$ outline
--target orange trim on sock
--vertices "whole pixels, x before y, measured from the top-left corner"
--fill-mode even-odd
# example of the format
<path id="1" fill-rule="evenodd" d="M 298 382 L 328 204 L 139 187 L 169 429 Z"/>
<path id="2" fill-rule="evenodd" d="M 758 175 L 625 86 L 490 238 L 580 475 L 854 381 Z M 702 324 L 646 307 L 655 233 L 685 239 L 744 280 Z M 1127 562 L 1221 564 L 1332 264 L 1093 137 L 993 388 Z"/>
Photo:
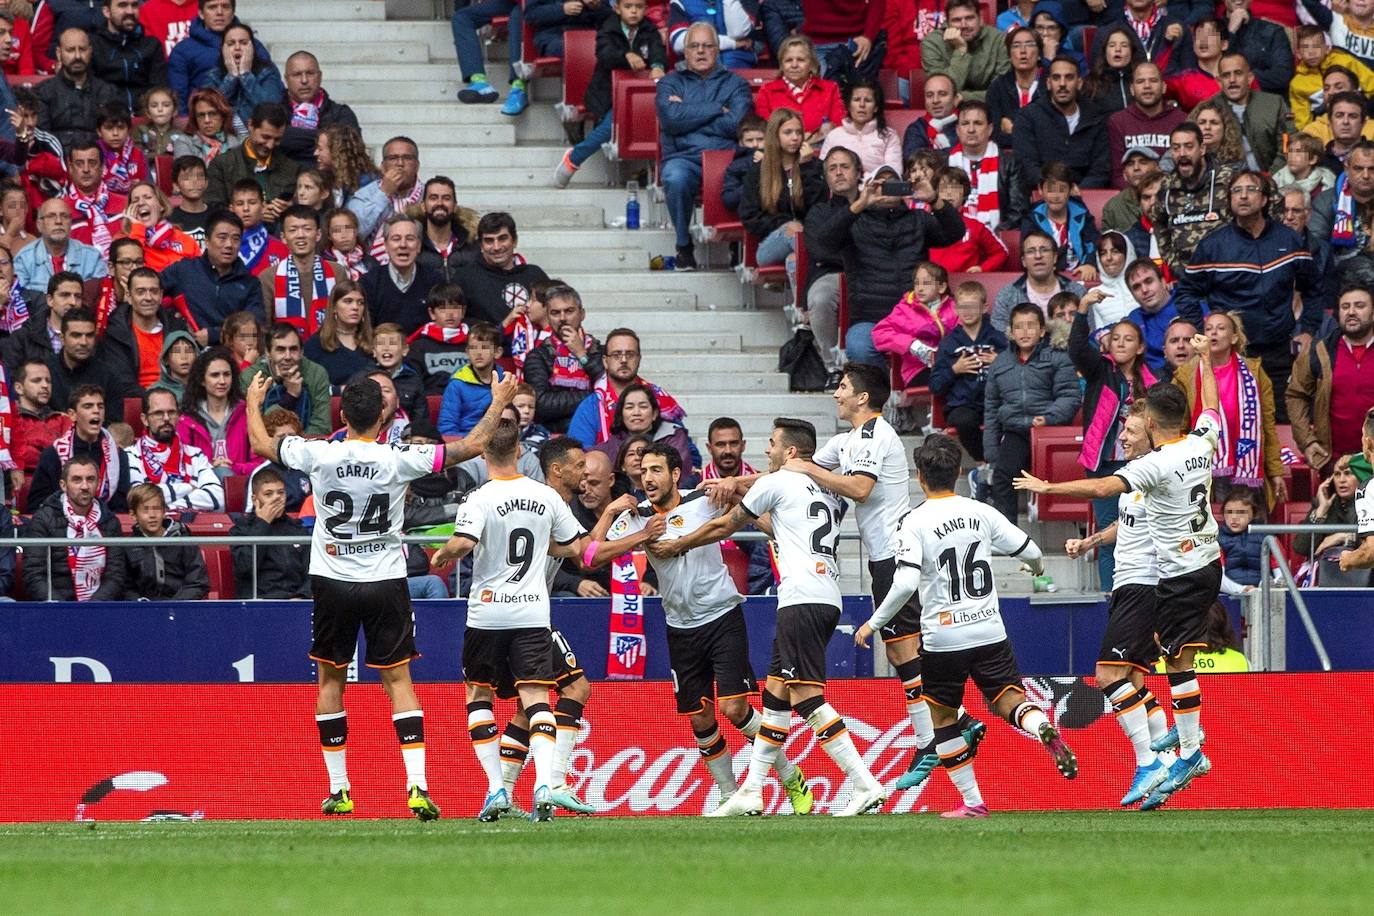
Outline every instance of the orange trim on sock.
<path id="1" fill-rule="evenodd" d="M 1141 699 L 1127 708 L 1118 711 L 1114 711 L 1114 715 L 1119 717 L 1138 708 L 1144 704 L 1145 700 Z"/>
<path id="2" fill-rule="evenodd" d="M 403 750 L 416 749 L 424 749 L 425 745 L 424 742 L 413 742 L 415 743 L 404 744 L 400 745 Z"/>
<path id="3" fill-rule="evenodd" d="M 322 744 L 322 750 L 326 752 L 342 752 L 346 749 L 346 745 L 343 745 L 335 747 L 323 746 Z"/>

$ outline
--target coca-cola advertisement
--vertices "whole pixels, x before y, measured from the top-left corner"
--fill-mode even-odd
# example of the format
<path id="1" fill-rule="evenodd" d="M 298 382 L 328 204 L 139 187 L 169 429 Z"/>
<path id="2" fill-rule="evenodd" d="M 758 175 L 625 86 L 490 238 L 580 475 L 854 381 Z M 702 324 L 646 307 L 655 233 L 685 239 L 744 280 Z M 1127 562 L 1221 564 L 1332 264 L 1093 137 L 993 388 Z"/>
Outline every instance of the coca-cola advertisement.
<path id="1" fill-rule="evenodd" d="M 327 782 L 314 721 L 315 689 L 307 685 L 166 685 L 62 684 L 0 686 L 4 708 L 41 711 L 0 737 L 0 821 L 23 821 L 318 817 Z M 1203 679 L 1203 723 L 1212 772 L 1169 801 L 1168 808 L 1368 807 L 1374 804 L 1366 767 L 1328 764 L 1368 759 L 1364 730 L 1349 725 L 1369 718 L 1362 701 L 1367 673 L 1218 675 Z M 568 781 L 604 815 L 699 815 L 716 807 L 720 796 L 695 746 L 687 718 L 675 715 L 670 684 L 652 681 L 595 684 Z M 1080 759 L 1079 778 L 1065 782 L 1039 743 L 989 714 L 977 691 L 968 690 L 966 706 L 990 725 L 974 764 L 986 803 L 995 810 L 1114 809 L 1132 777 L 1134 758 L 1105 701 L 1089 679 L 1027 678 L 1028 695 L 1046 706 Z M 406 817 L 404 772 L 387 702 L 379 686 L 353 684 L 346 695 L 349 726 L 347 762 L 358 817 Z M 486 786 L 468 739 L 461 683 L 417 687 L 425 712 L 429 790 L 448 818 L 475 816 Z M 832 681 L 827 692 L 875 776 L 889 786 L 906 767 L 914 744 L 900 687 L 894 679 Z M 814 790 L 817 815 L 841 808 L 851 789 L 802 720 L 795 718 L 785 753 L 803 768 Z M 883 810 L 888 813 L 943 811 L 959 803 L 949 779 L 938 769 L 920 789 L 893 793 Z M 749 745 L 722 720 L 739 774 L 748 765 Z M 790 815 L 790 806 L 775 780 L 766 789 L 767 812 Z M 530 765 L 517 787 L 516 802 L 527 807 L 534 780 Z M 1149 679 L 1157 695 L 1167 699 L 1167 685 L 1162 677 Z M 498 704 L 498 722 L 503 722 L 510 706 Z"/>

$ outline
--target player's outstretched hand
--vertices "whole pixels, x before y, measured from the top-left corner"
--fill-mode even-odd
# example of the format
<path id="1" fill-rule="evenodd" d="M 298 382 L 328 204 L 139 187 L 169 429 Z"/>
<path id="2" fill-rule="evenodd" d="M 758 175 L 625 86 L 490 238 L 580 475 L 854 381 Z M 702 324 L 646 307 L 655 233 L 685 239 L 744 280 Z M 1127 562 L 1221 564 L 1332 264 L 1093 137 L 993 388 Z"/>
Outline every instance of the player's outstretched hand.
<path id="1" fill-rule="evenodd" d="M 491 393 L 493 401 L 503 406 L 510 404 L 514 397 L 519 383 L 515 373 L 507 372 L 492 384 Z"/>
<path id="2" fill-rule="evenodd" d="M 1013 485 L 1016 490 L 1024 490 L 1039 494 L 1048 492 L 1049 483 L 1027 472 L 1023 472 L 1023 474 L 1013 479 Z"/>
<path id="3" fill-rule="evenodd" d="M 250 384 L 245 395 L 246 404 L 249 409 L 260 411 L 266 396 L 272 385 L 272 379 L 270 375 L 264 372 L 257 375 Z"/>
<path id="4" fill-rule="evenodd" d="M 720 478 L 703 481 L 701 485 L 708 498 L 710 505 L 715 508 L 722 509 L 732 507 L 739 499 L 735 482 L 730 478 Z"/>
<path id="5" fill-rule="evenodd" d="M 870 641 L 873 631 L 872 627 L 866 622 L 854 632 L 854 641 L 857 646 L 863 648 L 870 648 Z"/>
<path id="6" fill-rule="evenodd" d="M 449 538 L 431 557 L 431 568 L 441 568 L 455 562 L 461 558 L 458 549 L 458 542 L 453 538 Z"/>

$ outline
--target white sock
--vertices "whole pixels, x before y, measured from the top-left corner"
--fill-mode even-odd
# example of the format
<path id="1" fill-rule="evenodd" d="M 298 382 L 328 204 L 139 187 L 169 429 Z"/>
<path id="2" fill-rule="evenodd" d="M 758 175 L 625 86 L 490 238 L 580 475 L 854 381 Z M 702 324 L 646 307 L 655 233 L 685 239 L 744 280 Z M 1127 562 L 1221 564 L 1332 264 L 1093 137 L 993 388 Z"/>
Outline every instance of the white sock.
<path id="1" fill-rule="evenodd" d="M 765 709 L 759 729 L 753 742 L 751 758 L 746 779 L 742 788 L 751 791 L 761 791 L 768 774 L 773 768 L 790 731 L 791 710 L 777 710 Z"/>
<path id="2" fill-rule="evenodd" d="M 1034 737 L 1038 738 L 1040 725 L 1048 722 L 1047 717 L 1042 709 L 1030 703 L 1023 703 L 1014 711 L 1013 715 L 1016 726 Z"/>
<path id="3" fill-rule="evenodd" d="M 1170 683 L 1175 725 L 1178 729 L 1179 741 L 1179 757 L 1184 758 L 1191 757 L 1200 747 L 1200 716 L 1201 706 L 1200 687 L 1194 671 L 1190 669 L 1185 671 L 1169 673 L 1168 678 Z"/>
<path id="4" fill-rule="evenodd" d="M 780 750 L 777 755 L 774 764 L 774 769 L 780 779 L 784 782 L 793 779 L 797 771 L 797 767 L 786 756 L 784 751 Z M 751 707 L 749 717 L 743 724 L 735 727 L 748 739 L 753 741 L 763 720 L 758 711 Z"/>
<path id="5" fill-rule="evenodd" d="M 810 713 L 806 719 L 816 734 L 823 748 L 840 769 L 854 781 L 856 787 L 870 789 L 879 784 L 864 763 L 855 746 L 842 718 L 829 703 L 824 703 Z"/>
<path id="6" fill-rule="evenodd" d="M 331 795 L 349 787 L 346 765 L 347 713 L 343 711 L 335 713 L 317 714 L 315 717 L 321 741 L 322 753 L 328 774 Z"/>
<path id="7" fill-rule="evenodd" d="M 417 709 L 393 714 L 393 723 L 401 745 L 402 755 L 407 777 L 407 789 L 412 786 L 417 786 L 421 789 L 427 791 L 427 784 L 425 770 L 425 751 L 422 710 Z"/>
<path id="8" fill-rule="evenodd" d="M 531 731 L 530 754 L 534 757 L 536 773 L 535 788 L 546 786 L 550 788 L 557 787 L 552 783 L 557 729 L 553 713 L 546 704 L 541 704 L 543 708 L 539 708 L 530 715 Z"/>
<path id="9" fill-rule="evenodd" d="M 922 748 L 928 747 L 934 740 L 934 729 L 929 707 L 923 697 L 913 702 L 908 701 L 907 708 L 908 714 L 912 723 L 917 747 Z"/>
<path id="10" fill-rule="evenodd" d="M 713 723 L 707 731 L 694 733 L 699 750 L 710 774 L 724 796 L 735 792 L 737 785 L 733 772 L 731 756 L 728 751 L 728 746 L 717 725 Z"/>
<path id="11" fill-rule="evenodd" d="M 570 760 L 577 741 L 579 730 L 577 726 L 568 727 L 558 726 L 555 741 L 555 751 L 553 761 L 553 786 L 562 786 L 566 784 L 566 775 Z"/>
<path id="12" fill-rule="evenodd" d="M 984 803 L 978 786 L 968 745 L 956 725 L 940 729 L 936 750 L 951 781 L 959 791 L 966 807 L 975 807 Z"/>
<path id="13" fill-rule="evenodd" d="M 488 780 L 487 794 L 493 793 L 503 788 L 502 771 L 497 729 L 491 702 L 468 703 L 468 728 L 476 756 Z"/>
<path id="14" fill-rule="evenodd" d="M 527 729 L 515 727 L 508 724 L 501 737 L 499 748 L 503 784 L 509 794 L 513 799 L 515 786 L 526 762 L 528 754 L 529 733 Z"/>
<path id="15" fill-rule="evenodd" d="M 1107 696 L 1113 707 L 1119 725 L 1132 745 L 1138 767 L 1150 766 L 1156 760 L 1154 752 L 1150 750 L 1150 731 L 1143 688 L 1138 688 L 1126 678 L 1113 685 L 1107 685 L 1110 690 Z"/>

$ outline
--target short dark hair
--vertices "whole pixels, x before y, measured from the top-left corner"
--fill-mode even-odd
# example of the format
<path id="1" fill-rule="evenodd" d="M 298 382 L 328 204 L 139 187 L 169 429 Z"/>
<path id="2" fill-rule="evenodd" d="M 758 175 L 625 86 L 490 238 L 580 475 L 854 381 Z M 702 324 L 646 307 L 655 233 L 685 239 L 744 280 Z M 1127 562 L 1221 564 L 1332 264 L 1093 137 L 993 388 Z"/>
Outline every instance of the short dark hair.
<path id="1" fill-rule="evenodd" d="M 64 154 L 65 161 L 70 162 L 74 153 L 91 150 L 100 151 L 100 147 L 93 135 L 73 140 L 70 145 L 66 147 Z"/>
<path id="2" fill-rule="evenodd" d="M 253 108 L 250 115 L 250 127 L 264 124 L 275 127 L 285 129 L 289 120 L 289 113 L 284 105 L 274 102 L 261 102 Z"/>
<path id="3" fill-rule="evenodd" d="M 843 373 L 856 393 L 868 394 L 868 405 L 870 410 L 881 411 L 890 397 L 891 389 L 890 377 L 886 366 L 882 367 L 863 363 L 851 362 L 844 368 Z"/>
<path id="4" fill-rule="evenodd" d="M 497 461 L 510 461 L 514 460 L 520 436 L 519 423 L 504 418 L 497 423 L 485 449 L 485 455 Z"/>
<path id="5" fill-rule="evenodd" d="M 96 318 L 93 312 L 89 309 L 83 306 L 78 306 L 69 310 L 61 319 L 61 331 L 64 335 L 71 324 L 85 322 L 93 325 L 96 324 Z"/>
<path id="6" fill-rule="evenodd" d="M 418 157 L 419 151 L 419 146 L 414 140 L 404 135 L 397 135 L 390 138 L 380 147 L 384 151 L 386 147 L 398 142 L 408 144 L 414 151 Z"/>
<path id="7" fill-rule="evenodd" d="M 611 429 L 613 433 L 619 433 L 627 431 L 624 425 L 624 412 L 627 399 L 630 394 L 636 392 L 644 393 L 655 413 L 661 418 L 661 407 L 657 396 L 653 388 L 647 384 L 635 382 L 629 385 L 621 392 L 614 409 Z"/>
<path id="8" fill-rule="evenodd" d="M 226 208 L 219 208 L 211 213 L 206 223 L 206 233 L 207 237 L 214 232 L 217 226 L 224 224 L 230 225 L 240 233 L 244 232 L 245 228 L 241 219 L 231 211 Z"/>
<path id="9" fill-rule="evenodd" d="M 293 204 L 282 213 L 280 221 L 280 225 L 284 226 L 286 218 L 294 218 L 306 220 L 315 224 L 318 230 L 320 223 L 320 215 L 319 211 L 312 207 L 301 204 Z"/>
<path id="10" fill-rule="evenodd" d="M 540 446 L 538 454 L 540 466 L 546 478 L 552 466 L 566 461 L 571 452 L 577 450 L 585 450 L 583 443 L 578 439 L 566 435 L 549 438 Z"/>
<path id="11" fill-rule="evenodd" d="M 1356 106 L 1360 113 L 1362 119 L 1367 117 L 1366 108 L 1366 99 L 1360 92 L 1354 91 L 1338 92 L 1326 99 L 1325 104 L 1327 111 L 1331 112 L 1337 104 L 1350 104 Z"/>
<path id="12" fill-rule="evenodd" d="M 1044 328 L 1046 324 L 1046 319 L 1045 312 L 1041 310 L 1040 306 L 1030 302 L 1021 302 L 1014 306 L 1011 310 L 1008 320 L 1008 330 L 1018 315 L 1027 314 L 1033 314 L 1037 319 L 1041 327 Z"/>
<path id="13" fill-rule="evenodd" d="M 1374 292 L 1367 286 L 1359 283 L 1347 282 L 1340 287 L 1337 297 L 1337 302 L 1349 293 L 1358 293 L 1362 294 L 1374 302 Z"/>
<path id="14" fill-rule="evenodd" d="M 27 378 L 27 371 L 29 367 L 36 366 L 47 368 L 47 364 L 43 359 L 30 358 L 22 361 L 15 369 L 14 376 L 16 383 L 23 383 Z"/>
<path id="15" fill-rule="evenodd" d="M 717 430 L 726 429 L 734 429 L 740 431 L 742 437 L 742 428 L 740 424 L 736 419 L 726 416 L 715 418 L 708 426 L 707 441 L 709 442 L 711 437 Z"/>
<path id="16" fill-rule="evenodd" d="M 427 180 L 423 185 L 422 194 L 426 194 L 431 186 L 437 184 L 448 188 L 456 197 L 457 193 L 455 183 L 449 177 L 441 175 L 437 175 Z"/>
<path id="17" fill-rule="evenodd" d="M 247 193 L 251 193 L 259 199 L 265 201 L 265 193 L 261 185 L 254 178 L 243 178 L 235 182 L 230 191 L 230 199 L 239 194 Z"/>
<path id="18" fill-rule="evenodd" d="M 96 469 L 99 474 L 99 463 L 92 455 L 86 454 L 75 454 L 68 459 L 61 469 L 61 480 L 65 482 L 69 479 L 70 470 L 77 466 L 89 466 Z"/>
<path id="19" fill-rule="evenodd" d="M 1360 83 L 1358 76 L 1352 70 L 1345 66 L 1340 64 L 1332 64 L 1321 69 L 1321 74 L 1324 82 L 1326 77 L 1334 73 L 1341 75 L 1347 78 L 1352 86 L 1358 87 Z"/>
<path id="20" fill-rule="evenodd" d="M 626 327 L 617 327 L 608 332 L 605 336 L 604 341 L 607 346 L 613 337 L 629 337 L 635 341 L 637 350 L 641 347 L 641 342 L 639 336 L 633 329 Z"/>
<path id="21" fill-rule="evenodd" d="M 426 305 L 429 310 L 444 307 L 458 307 L 467 308 L 467 301 L 463 289 L 459 284 L 450 282 L 442 282 L 432 287 L 429 291 L 426 298 Z"/>
<path id="22" fill-rule="evenodd" d="M 1190 406 L 1182 389 L 1170 381 L 1154 383 L 1147 391 L 1145 395 L 1148 413 L 1158 425 L 1171 429 L 1182 429 L 1187 422 L 1190 410 Z"/>
<path id="23" fill-rule="evenodd" d="M 151 279 L 158 283 L 159 288 L 161 288 L 161 280 L 158 272 L 145 266 L 136 268 L 128 275 L 127 282 L 131 285 L 134 279 Z"/>
<path id="24" fill-rule="evenodd" d="M 279 472 L 269 466 L 264 466 L 252 475 L 251 489 L 256 494 L 261 488 L 270 484 L 280 484 L 285 485 L 285 481 Z"/>
<path id="25" fill-rule="evenodd" d="M 1245 54 L 1236 48 L 1231 48 L 1224 51 L 1218 59 L 1218 63 L 1228 58 L 1239 58 L 1249 69 L 1251 65 Z"/>
<path id="26" fill-rule="evenodd" d="M 127 128 L 132 126 L 132 117 L 128 108 L 121 102 L 106 102 L 97 106 L 95 113 L 95 119 L 97 128 L 112 124 L 121 125 Z"/>
<path id="27" fill-rule="evenodd" d="M 383 407 L 383 399 L 381 387 L 373 378 L 366 377 L 352 382 L 344 388 L 340 401 L 341 413 L 348 426 L 355 431 L 362 431 L 370 428 L 380 420 Z"/>
<path id="28" fill-rule="evenodd" d="M 102 386 L 91 384 L 81 384 L 74 387 L 69 394 L 68 401 L 68 410 L 75 410 L 81 401 L 93 395 L 99 397 L 103 403 L 107 400 Z"/>
<path id="29" fill-rule="evenodd" d="M 1046 68 L 1047 73 L 1051 70 L 1054 65 L 1059 63 L 1063 63 L 1073 67 L 1075 75 L 1079 75 L 1081 71 L 1077 60 L 1063 52 L 1055 54 L 1057 55 L 1051 60 Z M 1040 12 L 1046 12 L 1043 8 Z"/>
<path id="30" fill-rule="evenodd" d="M 980 111 L 990 124 L 992 120 L 990 107 L 983 99 L 965 99 L 959 105 L 957 111 L 960 116 L 967 112 Z"/>
<path id="31" fill-rule="evenodd" d="M 1133 275 L 1142 270 L 1147 270 L 1153 273 L 1162 280 L 1164 276 L 1161 266 L 1152 259 L 1148 257 L 1138 257 L 1128 265 L 1123 272 L 1123 276 L 1128 284 Z"/>
<path id="32" fill-rule="evenodd" d="M 936 432 L 926 437 L 920 446 L 914 450 L 913 458 L 924 487 L 929 491 L 953 491 L 962 466 L 962 455 L 960 447 L 957 442 L 943 433 Z"/>
<path id="33" fill-rule="evenodd" d="M 954 9 L 962 7 L 971 9 L 977 14 L 982 15 L 979 7 L 978 0 L 948 0 L 945 11 L 947 18 Z"/>
<path id="34" fill-rule="evenodd" d="M 281 321 L 278 321 L 271 324 L 267 335 L 269 342 L 279 340 L 289 336 L 295 336 L 304 343 L 304 336 L 297 327 L 289 323 Z"/>
<path id="35" fill-rule="evenodd" d="M 197 169 L 207 173 L 207 167 L 205 162 L 200 157 L 193 155 L 183 155 L 175 159 L 172 166 L 172 179 L 175 184 L 185 172 Z"/>
<path id="36" fill-rule="evenodd" d="M 516 224 L 512 215 L 503 211 L 495 211 L 483 215 L 480 219 L 477 228 L 477 236 L 479 240 L 484 236 L 497 234 L 503 229 L 508 230 L 513 239 L 518 238 Z"/>
<path id="37" fill-rule="evenodd" d="M 1174 135 L 1180 133 L 1187 133 L 1193 135 L 1199 144 L 1205 143 L 1201 129 L 1194 121 L 1182 121 L 1170 131 L 1170 139 Z"/>
<path id="38" fill-rule="evenodd" d="M 72 271 L 64 270 L 51 275 L 47 285 L 47 295 L 54 295 L 63 283 L 75 283 L 84 288 L 84 280 L 80 275 Z"/>
<path id="39" fill-rule="evenodd" d="M 180 406 L 176 404 L 177 400 L 177 396 L 171 389 L 155 384 L 144 390 L 141 399 L 141 410 L 142 414 L 147 415 L 150 409 L 151 397 L 158 394 L 163 394 L 169 396 L 173 399 L 174 406 Z"/>
<path id="40" fill-rule="evenodd" d="M 483 321 L 474 323 L 470 328 L 468 335 L 469 344 L 480 341 L 491 344 L 500 350 L 502 346 L 503 340 L 501 329 L 493 323 Z"/>
<path id="41" fill-rule="evenodd" d="M 1027 245 L 1031 239 L 1038 238 L 1048 242 L 1057 256 L 1059 245 L 1053 236 L 1043 230 L 1036 228 L 1029 231 L 1023 234 L 1020 240 L 1020 252 L 1023 256 Z"/>
<path id="42" fill-rule="evenodd" d="M 743 137 L 746 132 L 766 132 L 767 124 L 765 120 L 755 113 L 751 112 L 741 118 L 737 130 L 737 141 L 742 141 Z"/>
<path id="43" fill-rule="evenodd" d="M 663 457 L 670 472 L 676 470 L 680 471 L 682 467 L 681 455 L 675 447 L 665 442 L 655 442 L 646 448 L 641 459 L 651 456 Z"/>
<path id="44" fill-rule="evenodd" d="M 839 154 L 848 154 L 856 168 L 862 170 L 862 160 L 858 153 L 847 147 L 836 145 L 824 156 L 823 161 L 826 162 L 833 156 Z"/>
<path id="45" fill-rule="evenodd" d="M 109 260 L 112 264 L 117 256 L 119 250 L 126 248 L 132 248 L 139 251 L 141 256 L 143 253 L 143 244 L 138 240 L 128 236 L 122 236 L 114 239 L 109 246 Z"/>
<path id="46" fill-rule="evenodd" d="M 1044 187 L 1047 183 L 1052 181 L 1066 184 L 1072 187 L 1075 183 L 1074 171 L 1066 164 L 1055 159 L 1042 164 L 1039 186 Z"/>
<path id="47" fill-rule="evenodd" d="M 775 432 L 780 432 L 782 441 L 785 446 L 797 448 L 800 456 L 808 458 L 815 453 L 817 443 L 815 426 L 807 420 L 783 417 L 776 417 L 773 422 L 773 428 Z"/>

